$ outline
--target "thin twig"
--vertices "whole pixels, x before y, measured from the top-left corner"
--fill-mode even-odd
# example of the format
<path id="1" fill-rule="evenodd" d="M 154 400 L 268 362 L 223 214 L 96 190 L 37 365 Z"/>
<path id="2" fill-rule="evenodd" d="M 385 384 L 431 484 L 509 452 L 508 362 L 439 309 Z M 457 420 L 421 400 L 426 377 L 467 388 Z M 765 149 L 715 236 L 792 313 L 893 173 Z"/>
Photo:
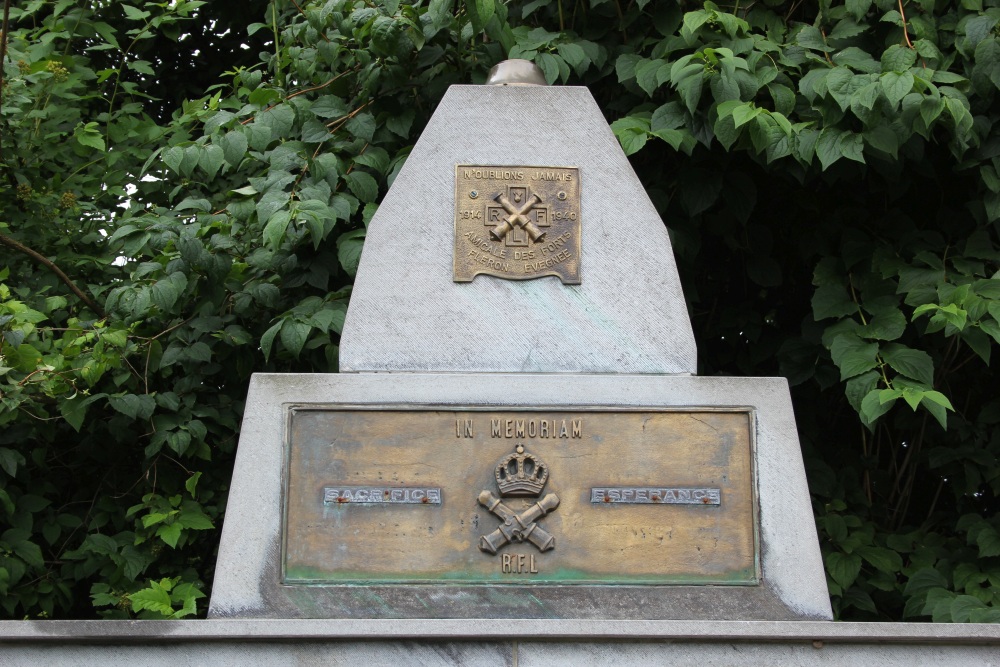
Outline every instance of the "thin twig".
<path id="1" fill-rule="evenodd" d="M 904 30 L 904 37 L 908 47 L 914 50 L 914 46 L 910 39 L 908 34 L 907 21 L 903 5 L 903 0 L 898 0 L 898 6 L 902 21 L 902 25 Z"/>
<path id="2" fill-rule="evenodd" d="M 361 68 L 356 67 L 349 70 L 344 71 L 325 82 L 319 85 L 297 91 L 289 95 L 280 102 L 269 106 L 258 113 L 265 113 L 273 109 L 280 104 L 300 95 L 318 90 L 328 86 L 343 76 L 356 71 Z M 240 122 L 240 124 L 245 125 L 251 122 L 256 118 L 256 114 Z"/>
<path id="3" fill-rule="evenodd" d="M 196 316 L 191 316 L 183 321 L 166 329 L 148 339 L 151 341 L 155 340 L 162 336 L 175 330 L 187 324 L 193 320 Z"/>
<path id="4" fill-rule="evenodd" d="M 105 317 L 105 312 L 89 297 L 56 265 L 50 260 L 34 250 L 3 234 L 0 234 L 0 243 L 23 253 L 27 255 L 53 272 L 60 280 L 66 284 L 69 288 L 77 297 L 98 314 L 101 318 Z"/>
<path id="5" fill-rule="evenodd" d="M 833 68 L 834 64 L 830 57 L 829 52 L 824 49 L 824 56 L 829 65 Z M 827 35 L 825 29 L 821 29 L 820 31 L 823 38 L 824 44 L 825 46 L 829 46 L 827 39 Z"/>

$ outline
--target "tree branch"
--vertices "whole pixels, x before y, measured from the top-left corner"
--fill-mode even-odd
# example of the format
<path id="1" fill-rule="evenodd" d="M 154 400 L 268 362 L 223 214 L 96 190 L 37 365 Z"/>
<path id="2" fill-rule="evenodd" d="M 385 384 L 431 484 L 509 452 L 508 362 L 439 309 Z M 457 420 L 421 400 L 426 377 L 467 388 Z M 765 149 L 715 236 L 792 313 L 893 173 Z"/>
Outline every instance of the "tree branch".
<path id="1" fill-rule="evenodd" d="M 74 294 L 82 301 L 101 317 L 105 317 L 105 311 L 99 306 L 88 296 L 56 265 L 50 260 L 34 250 L 3 234 L 0 234 L 0 244 L 5 245 L 26 254 L 38 263 L 43 265 L 55 274 L 61 281 L 65 283 Z"/>

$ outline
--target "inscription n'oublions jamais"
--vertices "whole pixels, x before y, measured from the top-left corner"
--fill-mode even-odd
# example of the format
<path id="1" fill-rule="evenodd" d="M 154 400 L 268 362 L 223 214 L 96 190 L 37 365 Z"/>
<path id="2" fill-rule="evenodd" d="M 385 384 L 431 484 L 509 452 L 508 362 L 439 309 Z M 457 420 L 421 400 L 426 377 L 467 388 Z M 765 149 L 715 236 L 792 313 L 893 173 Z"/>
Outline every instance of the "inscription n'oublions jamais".
<path id="1" fill-rule="evenodd" d="M 566 284 L 580 284 L 581 220 L 579 169 L 570 167 L 514 167 L 457 165 L 456 170 L 454 282 L 468 282 L 481 273 L 501 278 L 521 280 L 553 275 Z"/>

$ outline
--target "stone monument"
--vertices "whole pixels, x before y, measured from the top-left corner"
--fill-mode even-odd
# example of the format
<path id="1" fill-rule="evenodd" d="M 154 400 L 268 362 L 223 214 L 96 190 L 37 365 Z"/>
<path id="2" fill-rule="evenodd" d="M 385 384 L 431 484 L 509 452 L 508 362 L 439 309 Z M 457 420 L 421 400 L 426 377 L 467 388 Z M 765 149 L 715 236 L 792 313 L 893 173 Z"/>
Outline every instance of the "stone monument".
<path id="1" fill-rule="evenodd" d="M 251 386 L 211 602 L 211 617 L 343 618 L 828 619 L 831 612 L 787 386 L 783 379 L 697 377 L 695 344 L 666 229 L 587 89 L 525 83 L 523 66 L 512 74 L 499 71 L 496 84 L 450 88 L 370 224 L 340 346 L 340 375 L 256 375 Z"/>
<path id="2" fill-rule="evenodd" d="M 255 375 L 249 392 L 207 621 L 0 621 L 0 661 L 5 665 L 271 665 L 276 664 L 569 665 L 632 664 L 709 665 L 997 665 L 1000 625 L 829 623 L 830 607 L 787 386 L 783 379 L 696 377 L 694 342 L 666 231 L 586 88 L 548 88 L 528 63 L 507 62 L 491 85 L 451 87 L 371 223 L 340 347 L 342 373 L 329 375 Z"/>

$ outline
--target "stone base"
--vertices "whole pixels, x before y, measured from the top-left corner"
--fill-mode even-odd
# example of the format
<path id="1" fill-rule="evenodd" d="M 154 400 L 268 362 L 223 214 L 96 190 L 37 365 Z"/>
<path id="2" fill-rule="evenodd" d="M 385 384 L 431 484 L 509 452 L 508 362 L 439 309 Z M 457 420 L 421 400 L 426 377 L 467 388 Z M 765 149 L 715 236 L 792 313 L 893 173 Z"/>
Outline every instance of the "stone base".
<path id="1" fill-rule="evenodd" d="M 787 384 L 782 378 L 731 378 L 653 375 L 447 374 L 378 373 L 368 374 L 255 375 L 250 387 L 221 544 L 210 608 L 212 618 L 453 618 L 790 620 L 831 618 L 830 605 Z M 339 585 L 300 583 L 282 585 L 282 522 L 284 447 L 290 405 L 322 408 L 339 406 L 451 410 L 480 407 L 495 411 L 522 409 L 619 411 L 652 410 L 742 410 L 752 415 L 759 536 L 759 583 L 752 585 L 560 585 L 520 584 L 468 585 L 452 582 L 397 585 L 360 580 Z M 666 542 L 660 559 L 673 554 Z M 482 462 L 488 474 L 495 460 Z M 480 487 L 468 490 L 474 499 Z"/>
<path id="2" fill-rule="evenodd" d="M 400 665 L 461 666 L 645 665 L 652 664 L 698 667 L 709 665 L 830 666 L 940 667 L 953 665 L 967 667 L 1000 665 L 1000 625 L 725 621 L 553 621 L 468 619 L 448 621 L 408 620 L 196 620 L 168 621 L 0 621 L 0 664 L 13 667 L 45 665 L 56 667 L 100 664 L 109 667 L 210 665 L 247 667 L 255 665 L 355 665 L 396 667 Z"/>

